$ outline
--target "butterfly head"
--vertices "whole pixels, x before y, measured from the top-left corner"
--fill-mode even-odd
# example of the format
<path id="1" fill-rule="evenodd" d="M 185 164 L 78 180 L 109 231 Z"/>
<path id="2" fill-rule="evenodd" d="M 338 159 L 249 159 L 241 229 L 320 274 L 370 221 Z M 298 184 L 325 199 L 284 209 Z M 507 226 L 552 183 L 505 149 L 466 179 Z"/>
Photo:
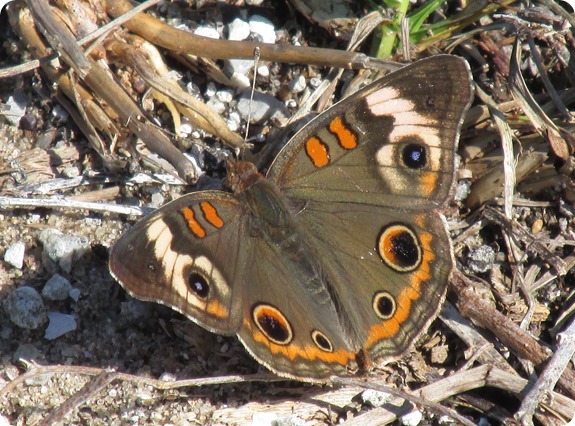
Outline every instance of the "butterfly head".
<path id="1" fill-rule="evenodd" d="M 226 184 L 236 194 L 244 191 L 252 186 L 263 177 L 258 171 L 256 165 L 247 161 L 238 161 L 228 160 L 226 164 L 227 174 Z"/>

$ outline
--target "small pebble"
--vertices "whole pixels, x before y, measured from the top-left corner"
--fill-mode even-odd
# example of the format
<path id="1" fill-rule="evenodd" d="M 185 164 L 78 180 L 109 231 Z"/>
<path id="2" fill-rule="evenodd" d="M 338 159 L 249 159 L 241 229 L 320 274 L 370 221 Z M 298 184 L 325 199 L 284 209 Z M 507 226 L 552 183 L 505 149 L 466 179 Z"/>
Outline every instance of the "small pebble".
<path id="1" fill-rule="evenodd" d="M 536 234 L 542 231 L 544 224 L 543 220 L 540 217 L 533 222 L 531 229 L 531 232 Z"/>
<path id="2" fill-rule="evenodd" d="M 373 407 L 378 407 L 382 406 L 388 402 L 393 396 L 388 393 L 369 389 L 362 392 L 361 397 L 363 402 Z"/>
<path id="3" fill-rule="evenodd" d="M 126 301 L 121 303 L 121 313 L 124 318 L 131 322 L 137 322 L 141 321 L 146 318 L 151 316 L 152 308 L 150 303 L 146 303 L 130 297 Z"/>
<path id="4" fill-rule="evenodd" d="M 182 120 L 182 122 L 180 126 L 180 132 L 184 137 L 189 134 L 192 133 L 193 129 L 193 128 L 189 121 L 185 120 Z"/>
<path id="5" fill-rule="evenodd" d="M 56 124 L 63 124 L 67 122 L 69 115 L 69 114 L 66 109 L 65 109 L 61 106 L 59 104 L 55 104 L 52 109 L 52 116 Z"/>
<path id="6" fill-rule="evenodd" d="M 37 361 L 42 358 L 42 354 L 40 350 L 36 346 L 31 343 L 24 343 L 19 345 L 15 352 L 13 353 L 12 358 L 14 362 L 29 361 Z M 46 382 L 42 382 L 39 384 L 43 384 Z"/>
<path id="7" fill-rule="evenodd" d="M 294 99 L 287 99 L 285 102 L 285 106 L 289 109 L 293 109 L 297 108 L 298 105 L 296 100 Z"/>
<path id="8" fill-rule="evenodd" d="M 462 201 L 466 199 L 468 196 L 470 192 L 471 186 L 471 180 L 460 180 L 457 184 L 454 198 L 458 201 Z"/>
<path id="9" fill-rule="evenodd" d="M 164 196 L 160 193 L 153 193 L 151 197 L 150 207 L 158 208 L 162 206 L 165 202 L 165 200 Z"/>
<path id="10" fill-rule="evenodd" d="M 237 112 L 231 112 L 228 117 L 226 121 L 227 124 L 229 128 L 232 132 L 236 132 L 240 128 L 241 118 Z"/>
<path id="11" fill-rule="evenodd" d="M 276 42 L 276 35 L 274 26 L 272 22 L 265 18 L 259 15 L 254 15 L 249 21 L 249 26 L 252 33 L 259 35 L 264 43 L 272 43 L 272 44 Z"/>
<path id="12" fill-rule="evenodd" d="M 24 130 L 35 130 L 38 124 L 38 120 L 37 119 L 34 115 L 30 114 L 26 114 L 20 119 L 19 126 Z"/>
<path id="13" fill-rule="evenodd" d="M 220 90 L 215 95 L 217 99 L 221 102 L 226 103 L 230 103 L 233 99 L 233 95 L 231 91 L 227 90 Z"/>
<path id="14" fill-rule="evenodd" d="M 194 34 L 200 36 L 201 36 L 213 39 L 219 39 L 220 35 L 217 30 L 212 27 L 204 26 L 199 26 L 194 30 Z"/>
<path id="15" fill-rule="evenodd" d="M 449 354 L 448 350 L 448 346 L 444 345 L 438 345 L 440 346 L 436 346 L 431 349 L 431 362 L 434 364 L 441 364 L 445 363 L 448 359 Z"/>
<path id="16" fill-rule="evenodd" d="M 16 289 L 9 294 L 4 302 L 4 309 L 14 324 L 22 328 L 29 329 L 36 329 L 40 327 L 46 322 L 47 318 L 46 309 L 39 293 L 34 288 L 27 286 L 23 286 Z"/>
<path id="17" fill-rule="evenodd" d="M 50 228 L 40 232 L 39 239 L 43 246 L 43 263 L 48 268 L 53 268 L 54 264 L 59 265 L 65 272 L 70 272 L 74 261 L 78 260 L 89 248 L 89 242 L 87 238 L 73 235 L 66 235 L 55 229 Z"/>
<path id="18" fill-rule="evenodd" d="M 169 372 L 165 372 L 160 375 L 159 380 L 165 381 L 169 381 L 174 382 L 177 380 L 177 377 L 173 374 Z"/>
<path id="19" fill-rule="evenodd" d="M 258 72 L 258 77 L 265 79 L 268 79 L 270 75 L 270 71 L 268 66 L 266 65 L 260 65 L 257 70 Z"/>
<path id="20" fill-rule="evenodd" d="M 49 325 L 46 329 L 44 337 L 48 340 L 53 340 L 71 331 L 76 330 L 77 326 L 74 316 L 57 312 L 48 312 Z"/>
<path id="21" fill-rule="evenodd" d="M 80 176 L 81 172 L 79 168 L 80 167 L 73 166 L 69 166 L 71 167 L 67 167 L 62 171 L 62 175 L 67 178 L 74 178 Z"/>
<path id="22" fill-rule="evenodd" d="M 322 79 L 317 77 L 312 77 L 309 82 L 310 86 L 315 89 L 316 88 L 318 88 L 322 83 Z"/>
<path id="23" fill-rule="evenodd" d="M 253 98 L 253 102 L 250 101 L 250 89 L 246 89 L 241 95 L 238 101 L 237 109 L 242 119 L 246 120 L 250 114 L 250 107 L 251 109 L 251 123 L 258 124 L 271 117 L 280 120 L 278 121 L 286 120 L 288 115 L 285 107 L 283 103 L 274 97 L 260 92 L 254 92 Z"/>
<path id="24" fill-rule="evenodd" d="M 47 281 L 42 290 L 42 296 L 46 299 L 54 301 L 57 300 L 64 300 L 68 297 L 72 287 L 69 280 L 59 274 L 55 274 Z"/>
<path id="25" fill-rule="evenodd" d="M 217 88 L 214 82 L 209 82 L 206 87 L 206 90 L 205 95 L 210 98 L 214 96 L 217 91 Z"/>
<path id="26" fill-rule="evenodd" d="M 243 88 L 246 87 L 250 87 L 250 81 L 247 75 L 252 69 L 254 65 L 254 59 L 231 59 L 231 60 L 225 60 L 224 71 L 229 77 L 237 87 Z"/>
<path id="27" fill-rule="evenodd" d="M 16 88 L 11 96 L 7 100 L 5 104 L 8 108 L 2 114 L 11 125 L 18 126 L 22 117 L 24 117 L 26 108 L 28 103 L 24 89 Z"/>
<path id="28" fill-rule="evenodd" d="M 26 246 L 23 242 L 15 242 L 7 249 L 4 255 L 4 261 L 18 269 L 22 269 L 23 265 L 24 258 Z"/>
<path id="29" fill-rule="evenodd" d="M 423 415 L 421 411 L 417 410 L 415 410 L 403 416 L 402 416 L 400 420 L 403 425 L 408 426 L 418 426 L 421 422 L 423 418 Z"/>
<path id="30" fill-rule="evenodd" d="M 248 38 L 250 34 L 250 25 L 245 21 L 239 18 L 235 18 L 228 26 L 228 40 L 232 40 L 239 41 L 244 40 Z"/>
<path id="31" fill-rule="evenodd" d="M 470 250 L 469 254 L 467 256 L 467 264 L 470 269 L 475 273 L 484 273 L 492 269 L 493 265 L 495 261 L 495 252 L 492 247 L 485 245 L 481 245 L 483 246 L 476 247 Z"/>
<path id="32" fill-rule="evenodd" d="M 71 288 L 69 292 L 69 297 L 77 303 L 81 295 L 81 291 L 77 288 Z"/>
<path id="33" fill-rule="evenodd" d="M 206 105 L 212 109 L 216 112 L 221 115 L 222 114 L 226 111 L 226 106 L 215 97 L 213 97 L 206 102 Z"/>
<path id="34" fill-rule="evenodd" d="M 290 81 L 288 85 L 290 92 L 295 94 L 303 92 L 306 88 L 307 84 L 306 80 L 304 76 L 300 74 Z"/>

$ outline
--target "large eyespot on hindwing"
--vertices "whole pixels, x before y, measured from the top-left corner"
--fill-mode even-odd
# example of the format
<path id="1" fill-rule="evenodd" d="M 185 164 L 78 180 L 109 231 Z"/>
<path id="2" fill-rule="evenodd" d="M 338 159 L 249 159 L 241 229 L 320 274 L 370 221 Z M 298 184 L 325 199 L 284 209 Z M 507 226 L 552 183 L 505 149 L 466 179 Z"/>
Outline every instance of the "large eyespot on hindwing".
<path id="1" fill-rule="evenodd" d="M 252 308 L 252 319 L 262 333 L 272 342 L 278 345 L 287 346 L 293 339 L 293 328 L 289 322 L 279 309 L 269 304 L 259 303 Z"/>
<path id="2" fill-rule="evenodd" d="M 420 242 L 414 231 L 404 224 L 396 223 L 383 227 L 378 237 L 376 247 L 379 255 L 385 264 L 395 271 L 400 273 L 413 271 L 418 268 L 422 261 L 422 247 Z"/>
<path id="3" fill-rule="evenodd" d="M 318 330 L 314 330 L 311 334 L 311 337 L 313 341 L 319 349 L 325 352 L 329 352 L 330 353 L 334 351 L 333 345 L 328 337 L 323 333 Z"/>
<path id="4" fill-rule="evenodd" d="M 376 293 L 373 299 L 372 307 L 375 313 L 379 318 L 383 320 L 387 320 L 393 317 L 396 311 L 397 307 L 396 301 L 392 295 L 388 292 L 384 291 L 381 291 Z"/>

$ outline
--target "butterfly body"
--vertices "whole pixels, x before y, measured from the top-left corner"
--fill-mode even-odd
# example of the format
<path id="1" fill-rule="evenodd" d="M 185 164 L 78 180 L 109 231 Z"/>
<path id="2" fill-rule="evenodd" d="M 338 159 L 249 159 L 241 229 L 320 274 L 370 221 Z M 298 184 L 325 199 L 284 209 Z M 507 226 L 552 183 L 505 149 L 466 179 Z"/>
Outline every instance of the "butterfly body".
<path id="1" fill-rule="evenodd" d="M 110 269 L 119 282 L 134 296 L 167 304 L 209 330 L 223 334 L 236 334 L 255 359 L 280 375 L 321 383 L 331 376 L 355 374 L 402 355 L 435 316 L 443 300 L 453 263 L 449 238 L 440 210 L 449 200 L 454 177 L 454 155 L 463 116 L 472 98 L 469 69 L 462 59 L 440 55 L 411 65 L 361 90 L 316 118 L 293 137 L 273 162 L 265 178 L 250 162 L 230 162 L 227 183 L 234 192 L 204 191 L 189 194 L 159 209 L 129 230 L 112 249 Z"/>

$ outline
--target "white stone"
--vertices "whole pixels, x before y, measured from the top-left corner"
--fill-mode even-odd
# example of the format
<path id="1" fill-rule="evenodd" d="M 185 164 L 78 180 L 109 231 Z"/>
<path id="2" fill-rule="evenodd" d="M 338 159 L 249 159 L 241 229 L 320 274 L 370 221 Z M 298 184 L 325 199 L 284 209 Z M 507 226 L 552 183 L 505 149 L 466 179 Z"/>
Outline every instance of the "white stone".
<path id="1" fill-rule="evenodd" d="M 367 404 L 371 405 L 373 407 L 380 407 L 387 403 L 392 397 L 389 393 L 378 391 L 370 389 L 366 389 L 361 395 L 362 400 Z"/>
<path id="2" fill-rule="evenodd" d="M 209 82 L 206 87 L 206 90 L 205 95 L 208 97 L 213 97 L 217 91 L 217 88 L 214 82 Z"/>
<path id="3" fill-rule="evenodd" d="M 193 132 L 193 128 L 188 120 L 182 120 L 182 122 L 179 129 L 182 136 L 186 136 Z"/>
<path id="4" fill-rule="evenodd" d="M 219 114 L 223 114 L 226 110 L 226 106 L 221 102 L 214 97 L 207 101 L 206 104 L 209 107 Z"/>
<path id="5" fill-rule="evenodd" d="M 10 95 L 5 104 L 7 106 L 7 110 L 2 113 L 9 123 L 15 126 L 19 124 L 21 118 L 25 115 L 25 111 L 28 103 L 25 93 L 21 88 L 16 88 L 11 96 Z"/>
<path id="6" fill-rule="evenodd" d="M 23 265 L 24 258 L 26 246 L 23 242 L 15 242 L 7 249 L 4 255 L 4 261 L 18 269 L 22 269 Z"/>
<path id="7" fill-rule="evenodd" d="M 213 39 L 218 39 L 221 37 L 220 36 L 217 30 L 212 27 L 206 26 L 199 26 L 194 30 L 194 34 L 200 36 L 201 36 Z"/>
<path id="8" fill-rule="evenodd" d="M 250 34 L 250 24 L 239 18 L 237 18 L 228 25 L 228 40 L 234 40 L 239 41 L 244 40 L 248 38 Z"/>
<path id="9" fill-rule="evenodd" d="M 60 266 L 65 272 L 70 272 L 74 261 L 78 260 L 89 248 L 89 242 L 87 238 L 73 235 L 66 235 L 56 229 L 48 228 L 40 233 L 39 239 L 43 246 L 43 262 L 46 267 L 53 267 L 52 262 Z"/>
<path id="10" fill-rule="evenodd" d="M 418 410 L 415 410 L 403 416 L 402 416 L 400 420 L 403 425 L 408 426 L 418 426 L 421 422 L 423 418 L 423 416 L 422 412 Z"/>
<path id="11" fill-rule="evenodd" d="M 270 74 L 270 71 L 268 66 L 266 65 L 260 65 L 257 70 L 258 77 L 259 76 L 263 78 L 269 78 Z"/>
<path id="12" fill-rule="evenodd" d="M 224 103 L 230 103 L 233 99 L 233 95 L 231 91 L 227 90 L 221 90 L 216 93 L 216 98 L 220 101 Z"/>
<path id="13" fill-rule="evenodd" d="M 288 85 L 290 92 L 295 94 L 303 92 L 306 88 L 307 84 L 306 80 L 304 76 L 300 74 L 291 80 Z"/>
<path id="14" fill-rule="evenodd" d="M 53 340 L 71 331 L 76 330 L 77 326 L 74 316 L 65 314 L 58 312 L 49 312 L 48 315 L 49 323 L 44 336 L 48 340 Z"/>
<path id="15" fill-rule="evenodd" d="M 265 18 L 259 15 L 254 15 L 249 21 L 250 30 L 261 37 L 264 43 L 275 43 L 276 39 L 276 35 L 274 26 L 272 22 Z"/>

